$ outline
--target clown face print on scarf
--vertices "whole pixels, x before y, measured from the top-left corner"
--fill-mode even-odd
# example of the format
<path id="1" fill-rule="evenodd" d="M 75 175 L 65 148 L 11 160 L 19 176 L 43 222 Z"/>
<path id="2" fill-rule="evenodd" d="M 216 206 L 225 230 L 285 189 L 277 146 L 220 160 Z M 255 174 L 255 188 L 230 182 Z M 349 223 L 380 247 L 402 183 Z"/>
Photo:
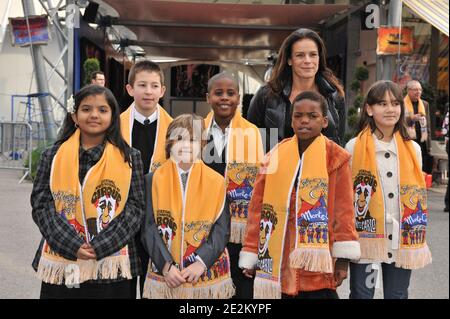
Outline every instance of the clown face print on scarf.
<path id="1" fill-rule="evenodd" d="M 358 232 L 365 231 L 365 232 L 376 233 L 376 220 L 370 216 L 369 206 L 372 196 L 376 190 L 377 184 L 376 177 L 372 175 L 369 171 L 360 170 L 355 180 L 354 185 L 354 207 L 356 222 L 356 228 Z"/>
<path id="2" fill-rule="evenodd" d="M 259 247 L 259 252 L 258 250 L 259 258 L 257 267 L 265 272 L 272 273 L 272 257 L 270 256 L 269 249 L 270 240 L 271 236 L 275 229 L 278 220 L 276 214 L 276 213 L 271 205 L 263 204 L 260 224 Z"/>
<path id="3" fill-rule="evenodd" d="M 91 239 L 107 227 L 115 215 L 117 209 L 118 209 L 121 199 L 120 191 L 119 189 L 112 180 L 105 180 L 107 179 L 101 181 L 100 185 L 97 186 L 95 191 L 92 197 L 91 202 L 96 208 L 97 212 L 97 217 L 94 223 L 93 219 L 87 220 L 88 230 Z"/>
<path id="4" fill-rule="evenodd" d="M 270 239 L 271 234 L 273 230 L 273 224 L 270 220 L 266 219 L 262 219 L 260 223 L 260 232 L 259 251 L 259 255 L 263 257 L 270 257 L 269 254 L 268 247 Z"/>
<path id="5" fill-rule="evenodd" d="M 114 215 L 114 214 L 116 207 L 116 200 L 112 197 L 107 194 L 103 195 L 105 196 L 100 197 L 96 206 L 97 207 L 98 219 L 99 219 L 98 226 L 99 231 L 106 228 Z"/>

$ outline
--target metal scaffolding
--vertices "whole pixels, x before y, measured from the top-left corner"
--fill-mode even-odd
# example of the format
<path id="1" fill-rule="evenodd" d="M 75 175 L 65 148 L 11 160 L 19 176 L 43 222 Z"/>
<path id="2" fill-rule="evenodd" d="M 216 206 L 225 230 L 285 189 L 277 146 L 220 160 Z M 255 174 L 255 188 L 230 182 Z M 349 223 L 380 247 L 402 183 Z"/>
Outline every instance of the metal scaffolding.
<path id="1" fill-rule="evenodd" d="M 74 52 L 74 28 L 79 27 L 79 9 L 74 0 L 59 0 L 55 6 L 52 0 L 39 0 L 40 4 L 47 14 L 50 23 L 50 27 L 54 29 L 59 48 L 60 54 L 57 60 L 53 61 L 44 55 L 41 45 L 32 43 L 30 38 L 30 48 L 34 70 L 36 76 L 37 88 L 40 93 L 48 93 L 48 95 L 44 94 L 39 99 L 40 107 L 47 141 L 54 141 L 56 137 L 57 126 L 55 122 L 53 111 L 56 107 L 62 107 L 65 111 L 67 98 L 72 95 L 73 86 Z M 32 0 L 22 0 L 22 4 L 27 24 L 29 17 L 35 15 L 34 5 Z M 57 90 L 51 90 L 48 83 L 56 76 L 61 81 L 61 85 L 57 85 Z M 61 63 L 63 66 L 64 72 L 60 71 Z"/>

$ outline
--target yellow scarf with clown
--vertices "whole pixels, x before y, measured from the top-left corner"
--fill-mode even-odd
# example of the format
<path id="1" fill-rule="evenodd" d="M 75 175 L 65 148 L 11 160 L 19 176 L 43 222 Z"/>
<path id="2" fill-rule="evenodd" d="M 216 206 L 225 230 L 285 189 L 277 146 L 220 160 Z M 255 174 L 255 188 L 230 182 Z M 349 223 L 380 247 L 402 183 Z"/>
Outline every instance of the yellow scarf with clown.
<path id="1" fill-rule="evenodd" d="M 104 151 L 100 159 L 87 173 L 81 186 L 78 175 L 79 165 L 80 132 L 78 128 L 71 137 L 61 145 L 53 159 L 50 176 L 50 187 L 55 205 L 56 213 L 61 215 L 74 229 L 77 234 L 87 243 L 106 229 L 111 221 L 121 214 L 127 201 L 131 180 L 132 169 L 124 159 L 119 149 L 107 141 Z M 60 285 L 77 284 L 91 280 L 110 279 L 124 278 L 131 279 L 131 274 L 128 247 L 126 246 L 113 255 L 99 260 L 79 260 L 75 261 L 67 260 L 53 251 L 45 240 L 37 272 L 38 278 L 47 283 Z"/>
<path id="2" fill-rule="evenodd" d="M 424 179 L 411 141 L 404 141 L 399 132 L 395 132 L 394 136 L 398 157 L 399 179 L 398 183 L 400 198 L 400 223 L 399 250 L 395 262 L 396 266 L 407 269 L 419 269 L 432 262 L 431 254 L 426 241 L 426 233 L 428 213 L 427 204 L 427 192 Z M 352 159 L 352 174 L 355 196 L 355 210 L 356 228 L 358 232 L 362 259 L 371 259 L 375 261 L 387 261 L 385 218 L 385 205 L 375 155 L 375 144 L 373 136 L 368 127 L 357 136 Z"/>
<path id="3" fill-rule="evenodd" d="M 258 128 L 243 118 L 237 109 L 231 121 L 228 136 L 226 156 L 225 160 L 226 162 L 225 178 L 226 182 L 226 192 L 230 202 L 231 228 L 230 242 L 235 243 L 242 243 L 246 225 L 247 225 L 248 205 L 251 198 L 255 181 L 263 156 L 263 149 L 261 137 Z M 205 119 L 205 128 L 210 129 L 215 114 L 211 111 Z"/>
<path id="4" fill-rule="evenodd" d="M 260 237 L 258 257 L 254 287 L 254 298 L 273 299 L 281 298 L 281 279 L 282 259 L 288 219 L 290 211 L 290 199 L 295 186 L 296 198 L 295 206 L 296 218 L 296 241 L 295 248 L 289 256 L 290 267 L 313 272 L 331 273 L 333 269 L 333 263 L 330 252 L 328 237 L 328 212 L 327 208 L 328 194 L 328 174 L 326 162 L 326 138 L 320 134 L 300 157 L 297 137 L 286 139 L 277 145 L 267 156 L 268 164 L 266 170 L 267 174 L 264 191 L 260 225 Z"/>
<path id="5" fill-rule="evenodd" d="M 186 195 L 183 202 L 182 189 L 182 184 L 176 163 L 170 159 L 154 172 L 152 186 L 152 203 L 156 223 L 161 232 L 163 239 L 175 262 L 180 266 L 180 270 L 195 262 L 194 253 L 207 239 L 213 225 L 222 213 L 225 201 L 225 187 L 223 177 L 208 167 L 200 160 L 194 163 L 190 171 L 186 185 Z M 165 282 L 164 277 L 159 274 L 150 261 L 144 288 L 143 297 L 151 299 L 228 299 L 234 295 L 234 288 L 231 277 L 229 256 L 226 247 L 224 252 L 219 256 L 214 264 L 203 274 L 195 285 L 187 283 L 175 288 L 169 288 Z"/>

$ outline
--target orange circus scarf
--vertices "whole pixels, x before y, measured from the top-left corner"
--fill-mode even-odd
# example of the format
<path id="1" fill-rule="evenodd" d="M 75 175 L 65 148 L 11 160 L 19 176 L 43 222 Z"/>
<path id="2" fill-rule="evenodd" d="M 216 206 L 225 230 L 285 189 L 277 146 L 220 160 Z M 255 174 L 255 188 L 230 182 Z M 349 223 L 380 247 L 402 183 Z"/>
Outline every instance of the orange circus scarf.
<path id="1" fill-rule="evenodd" d="M 231 227 L 230 242 L 235 243 L 242 243 L 248 216 L 248 205 L 251 198 L 256 178 L 263 156 L 263 149 L 261 137 L 258 128 L 243 118 L 238 110 L 231 120 L 227 143 L 225 179 L 226 179 L 226 192 L 230 202 L 229 206 L 231 218 Z M 210 128 L 215 114 L 211 111 L 205 119 L 205 127 Z"/>
<path id="2" fill-rule="evenodd" d="M 69 139 L 61 145 L 53 159 L 50 177 L 50 187 L 55 205 L 56 213 L 61 215 L 69 224 L 73 226 L 77 234 L 87 243 L 104 230 L 112 220 L 121 214 L 127 201 L 131 180 L 132 169 L 124 159 L 119 149 L 107 141 L 101 158 L 87 173 L 82 186 L 78 178 L 79 165 L 80 132 L 78 128 Z M 116 253 L 99 261 L 93 260 L 79 260 L 75 261 L 67 260 L 53 251 L 45 240 L 37 274 L 40 280 L 52 284 L 78 284 L 89 280 L 116 279 L 120 276 L 131 280 L 131 272 L 127 246 Z"/>
<path id="3" fill-rule="evenodd" d="M 295 250 L 290 254 L 289 259 L 291 267 L 313 272 L 331 273 L 333 268 L 328 239 L 328 212 L 327 208 L 328 194 L 328 174 L 326 162 L 326 138 L 320 134 L 302 155 L 301 160 L 299 156 L 298 140 L 295 136 L 280 143 L 269 153 L 268 173 L 266 178 L 260 224 L 259 248 L 254 287 L 254 298 L 272 299 L 281 298 L 281 273 L 283 252 L 290 207 L 290 199 L 294 186 L 297 181 L 295 210 L 296 214 L 296 237 Z M 279 166 L 276 170 L 271 169 L 272 165 Z"/>
<path id="4" fill-rule="evenodd" d="M 154 151 L 150 165 L 150 172 L 152 172 L 166 161 L 165 148 L 166 135 L 167 131 L 169 125 L 173 120 L 167 112 L 158 103 L 157 108 L 158 115 Z M 132 147 L 132 132 L 133 128 L 135 107 L 133 103 L 127 110 L 122 113 L 120 117 L 121 121 L 121 129 L 122 135 L 126 142 Z"/>
<path id="5" fill-rule="evenodd" d="M 400 197 L 400 223 L 399 250 L 395 262 L 396 266 L 407 269 L 419 269 L 432 262 L 432 257 L 425 238 L 428 214 L 427 205 L 427 193 L 424 178 L 419 166 L 412 141 L 404 141 L 399 132 L 395 132 L 394 137 L 398 156 L 399 180 L 398 184 Z M 362 259 L 370 259 L 376 261 L 387 261 L 387 255 L 385 221 L 385 206 L 383 192 L 378 174 L 375 153 L 375 144 L 373 136 L 369 128 L 365 128 L 356 139 L 352 161 L 352 176 L 355 195 L 355 209 L 356 227 L 358 232 Z"/>
<path id="6" fill-rule="evenodd" d="M 414 110 L 412 102 L 409 96 L 410 95 L 406 95 L 405 99 L 404 97 L 404 102 L 407 112 L 407 113 L 414 114 Z M 425 109 L 423 101 L 419 98 L 418 103 L 418 113 L 422 114 L 424 117 L 426 114 Z"/>
<path id="7" fill-rule="evenodd" d="M 177 165 L 173 160 L 168 160 L 154 173 L 152 185 L 152 204 L 157 226 L 164 241 L 173 258 L 180 266 L 180 270 L 195 262 L 194 253 L 207 239 L 214 223 L 222 215 L 225 199 L 224 178 L 208 167 L 201 161 L 196 162 L 191 168 L 186 185 L 186 196 L 183 202 L 181 178 L 178 173 Z M 196 284 L 186 283 L 176 288 L 169 288 L 165 282 L 164 277 L 158 274 L 154 266 L 150 260 L 142 297 L 152 299 L 164 299 L 168 298 L 181 299 L 228 299 L 234 295 L 234 288 L 231 277 L 229 256 L 226 247 L 224 252 L 218 257 L 216 261 L 200 278 Z"/>

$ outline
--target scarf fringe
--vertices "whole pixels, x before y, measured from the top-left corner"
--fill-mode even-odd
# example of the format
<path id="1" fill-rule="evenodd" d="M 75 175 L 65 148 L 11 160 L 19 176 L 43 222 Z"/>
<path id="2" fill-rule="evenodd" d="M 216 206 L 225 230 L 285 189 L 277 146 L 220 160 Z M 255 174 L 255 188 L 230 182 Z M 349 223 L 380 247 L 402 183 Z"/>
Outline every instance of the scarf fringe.
<path id="1" fill-rule="evenodd" d="M 397 254 L 396 263 L 395 261 L 396 266 L 401 268 L 414 270 L 415 269 L 419 269 L 424 267 L 432 262 L 432 258 L 431 253 L 427 244 L 422 247 L 417 249 L 399 249 Z"/>
<path id="2" fill-rule="evenodd" d="M 232 221 L 231 224 L 231 231 L 230 238 L 229 242 L 239 244 L 243 242 L 243 239 L 245 235 L 246 225 L 246 223 L 241 223 Z"/>
<path id="3" fill-rule="evenodd" d="M 66 267 L 70 264 L 68 263 L 58 262 L 42 258 L 41 258 L 39 262 L 37 273 L 37 277 L 42 281 L 46 283 L 51 284 L 62 285 L 65 277 L 65 273 Z"/>
<path id="4" fill-rule="evenodd" d="M 228 278 L 217 283 L 211 284 L 207 286 L 197 287 L 191 287 L 183 285 L 176 288 L 171 288 L 163 281 L 158 281 L 147 278 L 144 285 L 143 298 L 146 299 L 231 299 L 235 294 L 235 288 L 232 279 Z"/>
<path id="5" fill-rule="evenodd" d="M 361 252 L 361 259 L 367 259 L 382 262 L 388 259 L 387 255 L 388 253 L 386 245 L 385 238 L 370 239 L 368 238 L 360 238 L 359 240 Z"/>
<path id="6" fill-rule="evenodd" d="M 119 273 L 122 278 L 130 279 L 132 278 L 131 273 L 129 255 L 121 255 L 119 256 L 115 256 L 107 257 L 97 262 L 94 262 L 93 277 L 94 280 L 103 279 L 115 279 L 119 277 Z"/>
<path id="7" fill-rule="evenodd" d="M 312 272 L 333 273 L 333 263 L 330 252 L 328 248 L 297 248 L 289 255 L 290 267 L 298 269 L 303 269 Z"/>
<path id="8" fill-rule="evenodd" d="M 266 279 L 263 279 L 259 277 L 256 277 L 254 281 L 254 299 L 281 299 L 281 284 L 278 282 Z"/>
<path id="9" fill-rule="evenodd" d="M 77 264 L 80 268 L 80 283 L 82 283 L 90 280 L 97 279 L 96 272 L 96 261 L 92 260 L 78 260 Z"/>
<path id="10" fill-rule="evenodd" d="M 120 276 L 127 279 L 132 279 L 130 265 L 128 256 L 114 256 L 112 257 L 107 257 L 99 261 L 89 260 L 79 260 L 76 262 L 69 262 L 53 261 L 45 258 L 41 258 L 38 266 L 37 277 L 45 283 L 60 285 L 65 284 L 66 276 L 66 270 L 69 271 L 68 267 L 73 266 L 75 270 L 78 266 L 79 271 L 78 276 L 75 272 L 72 284 L 79 284 L 90 280 L 111 279 L 116 279 Z"/>

